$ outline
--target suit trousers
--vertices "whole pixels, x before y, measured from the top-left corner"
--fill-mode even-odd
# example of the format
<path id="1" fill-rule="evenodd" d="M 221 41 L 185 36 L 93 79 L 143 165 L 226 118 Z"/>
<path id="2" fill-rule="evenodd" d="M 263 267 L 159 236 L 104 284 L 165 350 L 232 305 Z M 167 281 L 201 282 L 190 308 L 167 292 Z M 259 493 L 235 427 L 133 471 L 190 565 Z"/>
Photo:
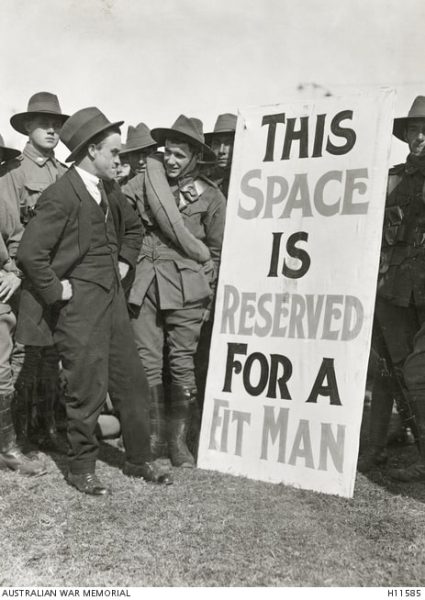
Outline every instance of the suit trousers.
<path id="1" fill-rule="evenodd" d="M 172 383 L 186 387 L 195 388 L 194 357 L 196 351 L 202 324 L 202 319 L 207 300 L 189 304 L 181 308 L 161 310 L 157 283 L 155 278 L 148 289 L 139 312 L 131 320 L 137 349 L 146 373 L 149 384 L 152 387 L 163 383 L 164 343 L 168 352 L 169 373 Z"/>
<path id="2" fill-rule="evenodd" d="M 68 438 L 70 446 L 70 471 L 74 473 L 94 472 L 98 449 L 98 442 L 94 432 L 108 391 L 115 409 L 119 415 L 127 461 L 134 464 L 141 464 L 150 460 L 149 390 L 145 374 L 139 359 L 132 332 L 123 291 L 118 282 L 108 291 L 93 282 L 72 279 L 73 297 L 58 310 L 52 335 L 62 363 L 65 388 Z"/>

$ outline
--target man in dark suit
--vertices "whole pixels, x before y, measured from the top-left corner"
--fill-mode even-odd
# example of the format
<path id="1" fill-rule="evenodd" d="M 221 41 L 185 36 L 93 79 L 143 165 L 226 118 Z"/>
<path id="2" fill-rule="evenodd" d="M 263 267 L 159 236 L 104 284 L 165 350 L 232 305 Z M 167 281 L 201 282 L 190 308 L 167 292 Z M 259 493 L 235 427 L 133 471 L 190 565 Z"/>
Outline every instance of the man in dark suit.
<path id="1" fill-rule="evenodd" d="M 68 439 L 70 445 L 68 482 L 84 493 L 102 495 L 108 492 L 94 473 L 98 447 L 94 430 L 108 390 L 120 418 L 126 455 L 124 474 L 160 483 L 171 483 L 169 476 L 151 459 L 149 421 L 149 390 L 144 372 L 139 360 L 127 312 L 121 281 L 135 265 L 142 240 L 141 224 L 114 181 L 121 145 L 119 128 L 122 122 L 111 123 L 96 107 L 79 110 L 69 119 L 61 132 L 61 139 L 71 152 L 66 162 L 74 161 L 74 166 L 60 179 L 43 193 L 38 202 L 35 215 L 27 226 L 18 251 L 18 260 L 29 281 L 22 294 L 17 336 L 21 343 L 39 345 L 55 343 L 61 359 L 66 385 L 66 400 Z"/>

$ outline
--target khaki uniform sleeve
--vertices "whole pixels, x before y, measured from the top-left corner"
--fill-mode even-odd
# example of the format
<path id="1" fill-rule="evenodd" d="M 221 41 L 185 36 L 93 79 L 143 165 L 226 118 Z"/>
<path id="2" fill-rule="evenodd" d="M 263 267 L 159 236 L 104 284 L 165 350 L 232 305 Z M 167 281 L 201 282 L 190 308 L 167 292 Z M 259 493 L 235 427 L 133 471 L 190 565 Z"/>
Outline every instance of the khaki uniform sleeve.
<path id="1" fill-rule="evenodd" d="M 204 222 L 206 234 L 205 242 L 210 250 L 212 260 L 213 260 L 217 275 L 220 266 L 221 254 L 224 232 L 226 208 L 226 202 L 222 193 L 217 189 L 213 189 L 212 192 L 213 197 L 211 203 L 211 205 Z"/>

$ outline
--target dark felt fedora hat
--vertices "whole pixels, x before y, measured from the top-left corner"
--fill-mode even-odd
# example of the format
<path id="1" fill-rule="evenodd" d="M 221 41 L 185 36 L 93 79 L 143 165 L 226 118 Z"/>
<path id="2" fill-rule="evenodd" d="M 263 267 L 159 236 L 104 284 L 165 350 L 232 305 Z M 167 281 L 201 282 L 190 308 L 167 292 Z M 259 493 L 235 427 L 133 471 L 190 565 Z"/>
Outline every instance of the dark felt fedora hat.
<path id="1" fill-rule="evenodd" d="M 396 137 L 402 141 L 406 142 L 405 135 L 406 127 L 409 121 L 417 119 L 425 119 L 425 96 L 417 96 L 414 101 L 408 113 L 407 117 L 397 118 L 394 120 L 393 129 L 393 133 Z"/>
<path id="2" fill-rule="evenodd" d="M 27 135 L 27 132 L 25 126 L 26 122 L 29 117 L 40 115 L 50 115 L 60 118 L 64 122 L 70 117 L 62 113 L 58 99 L 56 95 L 48 92 L 38 92 L 29 99 L 27 111 L 16 114 L 10 118 L 10 122 L 13 128 L 20 133 Z"/>
<path id="3" fill-rule="evenodd" d="M 216 159 L 215 155 L 209 146 L 206 146 L 203 132 L 202 121 L 196 118 L 189 118 L 184 115 L 180 115 L 172 126 L 171 128 L 158 128 L 152 129 L 151 133 L 152 137 L 156 140 L 159 145 L 164 145 L 166 138 L 176 138 L 181 140 L 190 144 L 200 151 L 203 155 L 204 160 L 214 160 Z"/>
<path id="4" fill-rule="evenodd" d="M 235 134 L 237 119 L 237 115 L 229 113 L 225 113 L 218 116 L 213 131 L 205 134 L 205 140 L 207 144 L 211 144 L 211 142 L 215 135 L 226 133 L 230 133 Z"/>
<path id="5" fill-rule="evenodd" d="M 72 153 L 66 158 L 66 162 L 72 162 L 83 147 L 87 145 L 93 137 L 102 132 L 115 127 L 120 127 L 125 121 L 114 122 L 110 122 L 102 112 L 96 107 L 89 107 L 80 110 L 73 114 L 65 123 L 60 133 L 60 139 Z"/>
<path id="6" fill-rule="evenodd" d="M 126 142 L 121 151 L 120 156 L 124 155 L 128 153 L 137 151 L 152 147 L 157 146 L 157 142 L 152 138 L 150 130 L 147 125 L 142 122 L 135 127 L 131 126 L 128 127 L 127 138 Z"/>
<path id="7" fill-rule="evenodd" d="M 7 147 L 4 144 L 4 140 L 2 136 L 0 134 L 0 162 L 3 161 L 9 160 L 18 156 L 21 154 L 20 150 L 15 149 Z"/>

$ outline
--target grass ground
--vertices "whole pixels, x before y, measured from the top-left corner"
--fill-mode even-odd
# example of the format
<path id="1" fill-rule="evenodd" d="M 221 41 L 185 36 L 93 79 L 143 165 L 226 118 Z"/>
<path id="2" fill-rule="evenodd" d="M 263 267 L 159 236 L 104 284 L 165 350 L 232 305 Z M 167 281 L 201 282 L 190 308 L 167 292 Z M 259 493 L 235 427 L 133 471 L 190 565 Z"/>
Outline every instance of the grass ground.
<path id="1" fill-rule="evenodd" d="M 116 448 L 103 444 L 98 470 L 101 479 L 113 489 L 112 495 L 105 498 L 94 498 L 82 495 L 63 481 L 64 459 L 48 457 L 48 475 L 37 479 L 23 479 L 10 472 L 0 472 L 0 586 L 346 586 L 425 586 L 425 540 L 425 484 L 395 484 L 383 470 L 357 476 L 355 495 L 351 500 L 199 470 L 174 470 L 175 484 L 166 488 L 128 479 L 118 469 L 122 459 Z M 410 447 L 392 451 L 391 464 L 406 463 L 415 457 L 415 448 Z"/>

